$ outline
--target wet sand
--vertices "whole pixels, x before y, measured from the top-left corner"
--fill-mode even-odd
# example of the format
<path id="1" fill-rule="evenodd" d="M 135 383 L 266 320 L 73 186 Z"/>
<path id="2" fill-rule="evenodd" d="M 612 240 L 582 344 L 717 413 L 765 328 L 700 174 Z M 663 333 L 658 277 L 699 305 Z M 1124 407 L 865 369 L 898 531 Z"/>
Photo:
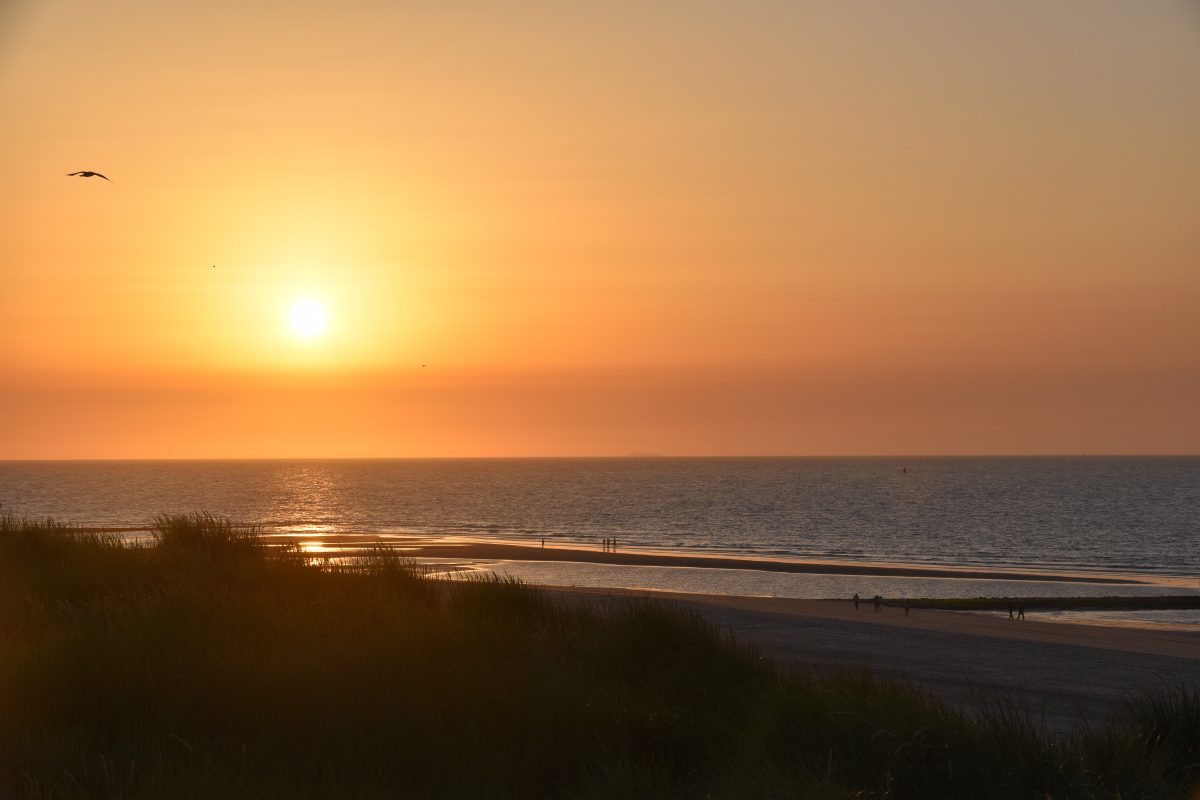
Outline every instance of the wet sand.
<path id="1" fill-rule="evenodd" d="M 955 707 L 970 709 L 999 692 L 1009 697 L 1024 711 L 1044 720 L 1049 730 L 1066 730 L 1101 721 L 1117 709 L 1125 698 L 1141 690 L 1185 686 L 1200 690 L 1200 633 L 1137 629 L 1032 620 L 1017 622 L 1001 616 L 941 610 L 913 610 L 906 616 L 903 609 L 886 607 L 877 613 L 864 601 L 856 612 L 850 601 L 784 599 L 619 590 L 602 591 L 546 587 L 560 597 L 602 604 L 628 602 L 634 598 L 653 598 L 689 609 L 742 641 L 757 645 L 764 653 L 787 667 L 815 671 L 864 668 L 879 676 L 911 683 L 930 691 Z"/>
<path id="2" fill-rule="evenodd" d="M 1130 577 L 1085 573 L 1029 571 L 859 562 L 843 562 L 816 560 L 764 559 L 737 556 L 693 555 L 639 551 L 610 551 L 565 547 L 540 547 L 520 544 L 484 542 L 422 543 L 411 547 L 397 541 L 407 554 L 417 558 L 446 558 L 519 561 L 554 561 L 634 566 L 685 567 L 719 569 L 749 569 L 773 572 L 902 577 L 934 577 L 993 580 L 1064 581 L 1096 584 L 1135 585 L 1144 582 Z"/>

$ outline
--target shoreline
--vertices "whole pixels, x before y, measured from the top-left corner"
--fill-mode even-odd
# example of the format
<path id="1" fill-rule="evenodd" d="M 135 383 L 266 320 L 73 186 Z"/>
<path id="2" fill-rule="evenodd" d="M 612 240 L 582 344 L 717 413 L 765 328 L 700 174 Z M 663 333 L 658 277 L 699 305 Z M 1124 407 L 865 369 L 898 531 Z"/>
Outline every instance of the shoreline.
<path id="1" fill-rule="evenodd" d="M 285 530 L 261 528 L 264 540 L 296 542 L 308 552 L 333 558 L 353 556 L 365 548 L 380 546 L 394 548 L 414 558 L 576 563 L 618 566 L 750 570 L 779 573 L 905 578 L 940 578 L 980 580 L 1075 583 L 1122 586 L 1172 586 L 1200 590 L 1200 576 L 1090 570 L 1086 568 L 1052 568 L 941 564 L 869 560 L 841 560 L 786 555 L 770 556 L 736 553 L 687 552 L 680 549 L 631 548 L 614 551 L 597 549 L 591 543 L 559 542 L 544 547 L 524 539 L 502 539 L 432 533 L 401 533 L 362 531 Z M 153 526 L 108 527 L 76 526 L 74 532 L 121 535 L 152 532 Z M 254 529 L 255 523 L 236 526 Z"/>
<path id="2" fill-rule="evenodd" d="M 767 557 L 738 553 L 693 552 L 639 548 L 604 550 L 582 542 L 558 542 L 548 547 L 523 540 L 501 539 L 454 535 L 353 531 L 342 532 L 264 529 L 251 523 L 235 527 L 258 528 L 269 546 L 285 542 L 298 545 L 305 554 L 331 561 L 352 558 L 374 547 L 390 548 L 416 560 L 462 561 L 462 569 L 478 569 L 469 562 L 503 562 L 537 564 L 572 564 L 615 567 L 752 571 L 777 574 L 894 579 L 936 579 L 1038 583 L 1076 583 L 1084 586 L 1176 588 L 1184 592 L 1173 599 L 1200 597 L 1200 576 L 1089 571 L 1085 569 L 1062 569 L 1053 571 L 1037 568 L 874 561 L 852 561 L 784 556 Z M 131 542 L 144 544 L 146 537 L 125 538 L 122 534 L 151 532 L 153 527 L 113 527 L 75 526 L 70 529 L 80 533 L 114 534 Z M 936 595 L 924 599 L 1001 600 L 1008 594 L 953 598 Z M 1190 601 L 1182 605 L 1155 606 L 1159 608 L 1194 609 Z M 717 590 L 712 595 L 756 596 Z M 1110 604 L 1098 604 L 1092 609 L 1119 608 Z M 592 584 L 592 589 L 623 588 Z M 660 590 L 689 592 L 693 589 Z M 832 595 L 810 595 L 815 599 Z M 1127 595 L 1112 595 L 1112 600 Z"/>
<path id="3" fill-rule="evenodd" d="M 1149 576 L 1094 574 L 1067 571 L 1053 572 L 977 567 L 937 566 L 897 563 L 772 559 L 735 555 L 700 555 L 638 551 L 610 551 L 560 546 L 544 547 L 506 542 L 475 540 L 449 543 L 425 543 L 407 547 L 400 541 L 395 545 L 413 558 L 453 558 L 506 561 L 543 561 L 634 566 L 753 570 L 805 574 L 890 577 L 947 578 L 1124 585 L 1162 585 L 1187 579 Z"/>

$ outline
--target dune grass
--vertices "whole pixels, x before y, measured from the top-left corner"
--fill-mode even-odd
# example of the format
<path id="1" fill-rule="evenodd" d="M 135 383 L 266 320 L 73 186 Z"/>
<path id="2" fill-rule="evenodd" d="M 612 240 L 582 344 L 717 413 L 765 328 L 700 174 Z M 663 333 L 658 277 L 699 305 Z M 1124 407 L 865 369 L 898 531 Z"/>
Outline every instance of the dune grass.
<path id="1" fill-rule="evenodd" d="M 551 597 L 515 581 L 490 578 L 443 583 L 389 550 L 368 551 L 348 572 L 315 569 L 296 550 L 265 548 L 256 532 L 207 514 L 159 517 L 156 547 L 136 547 L 53 523 L 0 515 L 0 797 L 58 798 L 689 797 L 937 798 L 1184 797 L 1200 778 L 1200 695 L 1184 691 L 1136 698 L 1108 727 L 1053 739 L 999 699 L 978 717 L 952 712 L 922 693 L 856 672 L 821 678 L 781 672 L 753 650 L 713 631 L 695 616 L 645 601 L 601 609 Z"/>
<path id="2" fill-rule="evenodd" d="M 188 514 L 158 515 L 152 529 L 154 540 L 160 550 L 182 552 L 191 554 L 202 553 L 209 556 L 230 555 L 263 548 L 260 526 L 234 524 L 230 520 L 201 511 Z"/>

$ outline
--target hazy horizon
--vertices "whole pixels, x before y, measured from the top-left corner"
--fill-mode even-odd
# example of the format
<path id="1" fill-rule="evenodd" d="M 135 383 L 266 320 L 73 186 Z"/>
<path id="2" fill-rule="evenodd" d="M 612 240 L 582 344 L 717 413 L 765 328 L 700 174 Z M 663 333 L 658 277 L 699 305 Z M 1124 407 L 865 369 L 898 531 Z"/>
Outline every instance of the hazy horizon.
<path id="1" fill-rule="evenodd" d="M 0 459 L 607 457 L 642 451 L 678 456 L 1200 454 L 1200 11 L 1182 0 L 967 3 L 612 3 L 592 8 L 535 1 L 505 5 L 388 4 L 379 0 L 252 7 L 226 0 L 199 5 L 56 0 L 13 4 L 0 11 L 0 166 L 7 186 L 0 207 Z M 300 301 L 316 304 L 316 319 L 295 320 Z M 66 177 L 85 169 L 112 179 Z"/>
<path id="2" fill-rule="evenodd" d="M 295 457 L 257 456 L 192 458 L 163 457 L 151 458 L 52 458 L 0 459 L 0 463 L 105 462 L 271 462 L 366 461 L 472 461 L 635 460 L 855 460 L 888 460 L 1011 459 L 1200 459 L 1200 453 L 1000 453 L 916 454 L 713 454 L 682 455 L 631 452 L 626 454 L 606 455 L 455 456 L 329 456 Z"/>

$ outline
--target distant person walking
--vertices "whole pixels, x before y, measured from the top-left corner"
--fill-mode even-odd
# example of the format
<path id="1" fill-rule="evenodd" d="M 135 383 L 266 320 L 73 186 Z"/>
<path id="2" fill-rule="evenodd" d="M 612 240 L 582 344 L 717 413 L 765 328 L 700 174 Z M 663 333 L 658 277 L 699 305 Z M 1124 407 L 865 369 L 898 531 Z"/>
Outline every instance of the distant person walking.
<path id="1" fill-rule="evenodd" d="M 1007 603 L 1008 617 L 1009 620 L 1013 620 L 1014 616 L 1015 604 L 1011 601 Z"/>
<path id="2" fill-rule="evenodd" d="M 1017 611 L 1017 620 L 1025 621 L 1025 604 L 1022 602 L 1018 604 Z"/>
<path id="3" fill-rule="evenodd" d="M 617 548 L 617 539 L 614 537 L 611 541 L 611 548 L 613 552 L 615 552 Z"/>
<path id="4" fill-rule="evenodd" d="M 873 598 L 873 607 L 874 611 L 879 612 L 881 611 L 882 601 L 882 596 L 877 594 Z"/>
<path id="5" fill-rule="evenodd" d="M 857 610 L 859 609 L 860 601 L 860 596 L 856 591 L 853 596 L 853 601 L 854 609 Z"/>

